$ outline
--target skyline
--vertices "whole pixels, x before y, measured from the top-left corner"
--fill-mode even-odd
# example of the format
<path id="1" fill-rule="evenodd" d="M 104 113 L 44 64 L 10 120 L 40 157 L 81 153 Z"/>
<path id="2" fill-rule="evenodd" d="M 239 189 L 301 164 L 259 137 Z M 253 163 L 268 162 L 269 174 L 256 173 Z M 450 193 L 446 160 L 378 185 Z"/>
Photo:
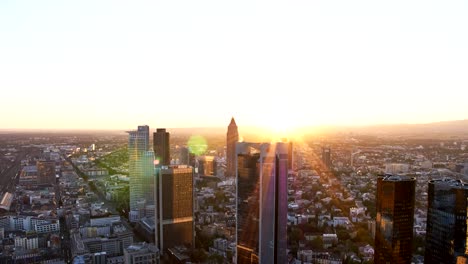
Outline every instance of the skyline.
<path id="1" fill-rule="evenodd" d="M 394 1 L 390 3 L 331 1 L 297 2 L 267 1 L 237 1 L 233 3 L 214 1 L 185 1 L 128 3 L 116 1 L 65 3 L 59 1 L 23 2 L 3 1 L 0 5 L 0 62 L 2 96 L 0 129 L 71 129 L 122 130 L 145 124 L 155 127 L 224 127 L 233 115 L 242 127 L 260 127 L 283 132 L 301 127 L 320 126 L 361 126 L 381 124 L 422 123 L 468 119 L 468 109 L 464 107 L 468 81 L 468 30 L 467 3 L 463 1 L 440 2 L 430 1 Z"/>

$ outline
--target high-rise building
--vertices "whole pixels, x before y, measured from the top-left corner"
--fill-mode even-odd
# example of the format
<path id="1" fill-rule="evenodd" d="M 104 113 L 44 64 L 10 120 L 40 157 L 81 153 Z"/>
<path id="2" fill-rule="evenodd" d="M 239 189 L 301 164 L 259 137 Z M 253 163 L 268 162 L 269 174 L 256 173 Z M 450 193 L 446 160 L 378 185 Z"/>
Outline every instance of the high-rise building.
<path id="1" fill-rule="evenodd" d="M 468 252 L 467 241 L 467 229 L 468 185 L 459 180 L 442 179 L 440 180 L 433 180 L 429 182 L 428 191 L 428 206 L 426 238 L 425 263 L 457 263 L 457 256 L 465 257 Z"/>
<path id="2" fill-rule="evenodd" d="M 230 177 L 234 177 L 235 175 L 236 159 L 236 144 L 239 140 L 239 138 L 238 129 L 235 121 L 233 117 L 228 127 L 227 135 L 226 150 L 226 159 L 227 167 L 226 171 L 225 176 Z"/>
<path id="3" fill-rule="evenodd" d="M 146 205 L 154 205 L 154 181 L 155 177 L 154 162 L 154 152 L 149 150 L 149 126 L 139 126 L 137 130 L 128 132 L 129 136 L 128 150 L 129 154 L 129 166 L 130 188 L 130 220 L 134 222 L 138 221 L 142 216 L 143 218 Z"/>
<path id="4" fill-rule="evenodd" d="M 236 225 L 237 249 L 237 264 L 270 263 L 287 263 L 287 185 L 288 163 L 288 144 L 282 143 L 271 144 L 237 143 L 236 147 L 237 167 L 237 221 Z"/>
<path id="5" fill-rule="evenodd" d="M 41 160 L 36 162 L 37 172 L 37 183 L 40 184 L 55 184 L 56 180 L 55 163 L 55 161 L 51 161 Z"/>
<path id="6" fill-rule="evenodd" d="M 330 147 L 322 147 L 322 161 L 326 168 L 330 169 L 332 165 L 331 160 L 331 151 Z"/>
<path id="7" fill-rule="evenodd" d="M 288 155 L 288 169 L 291 170 L 293 169 L 293 142 L 289 142 Z"/>
<path id="8" fill-rule="evenodd" d="M 155 243 L 160 250 L 161 254 L 165 254 L 169 248 L 182 245 L 192 247 L 194 246 L 194 224 L 193 220 L 194 188 L 193 167 L 185 165 L 177 166 L 162 166 L 157 168 L 156 187 L 156 194 L 155 233 Z"/>
<path id="9" fill-rule="evenodd" d="M 280 142 L 288 144 L 288 169 L 291 170 L 293 169 L 293 142 L 289 141 L 287 138 L 282 138 Z"/>
<path id="10" fill-rule="evenodd" d="M 155 159 L 157 160 L 157 164 L 160 165 L 170 165 L 171 158 L 170 157 L 170 134 L 165 131 L 167 130 L 159 127 L 155 133 L 153 133 L 153 147 L 155 155 Z"/>
<path id="11" fill-rule="evenodd" d="M 198 171 L 200 175 L 207 176 L 213 176 L 214 174 L 214 161 L 215 157 L 213 156 L 208 156 L 204 155 L 204 156 L 199 157 L 199 164 Z"/>
<path id="12" fill-rule="evenodd" d="M 396 264 L 411 263 L 412 255 L 413 227 L 414 219 L 415 197 L 415 186 L 416 180 L 406 176 L 386 175 L 383 177 L 379 177 L 377 183 L 376 212 L 377 210 L 376 223 L 375 248 L 374 263 L 378 264 L 383 263 L 394 263 Z"/>

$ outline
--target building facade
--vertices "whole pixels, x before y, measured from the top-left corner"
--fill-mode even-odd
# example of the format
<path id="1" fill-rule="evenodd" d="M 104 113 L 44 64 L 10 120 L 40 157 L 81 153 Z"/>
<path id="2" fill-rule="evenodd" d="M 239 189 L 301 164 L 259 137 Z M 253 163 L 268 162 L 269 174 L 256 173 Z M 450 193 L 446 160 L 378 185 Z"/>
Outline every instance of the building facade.
<path id="1" fill-rule="evenodd" d="M 170 134 L 165 131 L 167 130 L 159 127 L 155 133 L 153 133 L 153 148 L 157 162 L 158 165 L 170 165 L 171 160 L 170 153 Z"/>
<path id="2" fill-rule="evenodd" d="M 124 250 L 124 258 L 125 264 L 156 264 L 160 263 L 159 260 L 159 251 L 154 245 L 143 243 L 140 244 L 134 244 L 130 246 Z"/>
<path id="3" fill-rule="evenodd" d="M 233 117 L 228 127 L 227 135 L 226 148 L 226 164 L 227 168 L 225 174 L 225 176 L 230 177 L 234 177 L 235 175 L 236 161 L 236 144 L 239 140 L 238 128 L 234 119 Z"/>
<path id="4" fill-rule="evenodd" d="M 129 137 L 128 147 L 129 155 L 130 198 L 130 221 L 135 222 L 145 216 L 145 207 L 148 205 L 154 205 L 154 182 L 155 178 L 154 161 L 154 152 L 149 150 L 149 126 L 138 126 L 137 131 L 128 131 Z"/>
<path id="5" fill-rule="evenodd" d="M 468 253 L 467 242 L 468 235 L 467 230 L 468 185 L 459 180 L 442 179 L 440 180 L 433 180 L 429 182 L 428 191 L 428 208 L 426 234 L 426 238 L 425 263 L 457 263 L 457 257 L 463 257 Z"/>
<path id="6" fill-rule="evenodd" d="M 328 147 L 322 147 L 322 161 L 326 168 L 330 169 L 332 165 L 331 158 L 331 149 Z"/>
<path id="7" fill-rule="evenodd" d="M 253 263 L 287 263 L 287 257 L 287 186 L 288 164 L 288 144 L 284 143 L 268 144 L 244 143 L 237 143 L 236 147 L 237 167 L 237 221 L 236 225 L 237 251 L 236 259 L 238 264 Z"/>
<path id="8" fill-rule="evenodd" d="M 193 219 L 194 189 L 193 167 L 184 165 L 174 166 L 163 166 L 158 169 L 156 180 L 156 194 L 155 233 L 155 241 L 157 246 L 162 254 L 167 253 L 167 249 L 176 246 L 182 245 L 194 247 L 194 223 Z"/>
<path id="9" fill-rule="evenodd" d="M 385 263 L 394 263 L 396 264 L 411 263 L 412 255 L 413 227 L 414 219 L 415 197 L 415 178 L 403 176 L 386 175 L 383 177 L 379 177 L 377 183 L 376 208 L 377 213 L 376 220 L 375 250 L 374 261 L 375 264 Z"/>

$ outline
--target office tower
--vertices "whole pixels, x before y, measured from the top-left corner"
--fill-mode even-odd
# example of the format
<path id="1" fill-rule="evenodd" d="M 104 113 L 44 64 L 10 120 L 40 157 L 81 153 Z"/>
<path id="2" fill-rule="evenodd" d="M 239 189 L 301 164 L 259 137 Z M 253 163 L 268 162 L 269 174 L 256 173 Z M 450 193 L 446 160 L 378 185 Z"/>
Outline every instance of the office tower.
<path id="1" fill-rule="evenodd" d="M 463 256 L 468 252 L 467 241 L 467 211 L 468 185 L 459 180 L 443 179 L 441 180 L 433 180 L 429 182 L 428 191 L 428 206 L 426 238 L 425 263 L 457 263 L 457 256 Z"/>
<path id="2" fill-rule="evenodd" d="M 161 262 L 159 260 L 160 256 L 159 250 L 155 246 L 151 244 L 147 244 L 143 242 L 139 244 L 134 244 L 124 249 L 124 264 L 157 264 Z"/>
<path id="3" fill-rule="evenodd" d="M 375 247 L 374 264 L 387 263 L 398 264 L 411 263 L 412 255 L 413 226 L 414 218 L 415 192 L 415 178 L 391 175 L 388 174 L 383 177 L 379 177 L 377 183 L 376 212 L 377 210 L 376 223 Z"/>
<path id="4" fill-rule="evenodd" d="M 281 141 L 283 143 L 289 144 L 288 145 L 288 169 L 291 170 L 293 169 L 293 143 L 291 142 L 286 138 L 282 138 Z"/>
<path id="5" fill-rule="evenodd" d="M 55 161 L 48 161 L 42 160 L 36 162 L 37 172 L 37 183 L 40 184 L 55 184 L 56 180 L 55 165 Z"/>
<path id="6" fill-rule="evenodd" d="M 156 132 L 154 133 L 153 134 L 153 147 L 156 161 L 157 160 L 157 165 L 170 165 L 171 158 L 170 157 L 170 134 L 165 130 L 167 129 L 158 128 Z"/>
<path id="7" fill-rule="evenodd" d="M 236 147 L 237 167 L 237 229 L 237 264 L 254 263 L 287 263 L 287 184 L 288 162 L 288 144 L 281 143 L 271 144 L 237 143 Z"/>
<path id="8" fill-rule="evenodd" d="M 331 160 L 331 149 L 328 147 L 322 147 L 322 161 L 326 168 L 330 169 L 332 165 Z"/>
<path id="9" fill-rule="evenodd" d="M 236 159 L 236 144 L 239 140 L 239 138 L 238 129 L 235 121 L 233 117 L 228 127 L 227 136 L 226 149 L 227 147 L 226 155 L 227 153 L 226 161 L 227 165 L 226 174 L 227 177 L 234 177 L 235 175 Z"/>
<path id="10" fill-rule="evenodd" d="M 128 132 L 129 136 L 128 150 L 129 152 L 129 166 L 130 188 L 130 221 L 135 222 L 144 216 L 144 209 L 147 204 L 151 204 L 154 205 L 154 178 L 155 174 L 154 167 L 154 151 L 148 151 L 149 147 L 149 126 L 139 126 L 137 130 Z"/>
<path id="11" fill-rule="evenodd" d="M 156 189 L 155 237 L 155 243 L 163 255 L 170 248 L 181 245 L 192 247 L 194 244 L 193 200 L 194 196 L 193 175 L 193 168 L 186 165 L 180 165 L 178 166 L 162 166 L 157 168 Z"/>
<path id="12" fill-rule="evenodd" d="M 188 165 L 193 167 L 195 164 L 195 155 L 192 153 L 191 153 L 189 148 L 187 147 L 181 147 L 178 152 L 179 152 L 178 157 L 179 155 L 179 164 L 175 164 L 178 165 Z"/>
<path id="13" fill-rule="evenodd" d="M 215 157 L 213 156 L 202 156 L 200 157 L 199 158 L 199 164 L 198 171 L 200 175 L 207 176 L 213 176 L 214 174 L 214 161 Z"/>

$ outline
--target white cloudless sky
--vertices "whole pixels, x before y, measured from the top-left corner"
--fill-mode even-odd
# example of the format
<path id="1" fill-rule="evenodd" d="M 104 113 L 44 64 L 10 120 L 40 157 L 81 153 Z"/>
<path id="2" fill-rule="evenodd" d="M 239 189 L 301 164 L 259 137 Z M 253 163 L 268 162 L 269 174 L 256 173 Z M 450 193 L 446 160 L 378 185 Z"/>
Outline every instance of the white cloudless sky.
<path id="1" fill-rule="evenodd" d="M 147 123 L 153 127 L 183 127 L 226 126 L 233 115 L 239 126 L 290 127 L 331 124 L 350 125 L 393 123 L 417 123 L 468 118 L 468 1 L 335 1 L 331 0 L 247 1 L 202 0 L 192 1 L 4 1 L 0 5 L 0 128 L 41 128 L 124 129 Z"/>

